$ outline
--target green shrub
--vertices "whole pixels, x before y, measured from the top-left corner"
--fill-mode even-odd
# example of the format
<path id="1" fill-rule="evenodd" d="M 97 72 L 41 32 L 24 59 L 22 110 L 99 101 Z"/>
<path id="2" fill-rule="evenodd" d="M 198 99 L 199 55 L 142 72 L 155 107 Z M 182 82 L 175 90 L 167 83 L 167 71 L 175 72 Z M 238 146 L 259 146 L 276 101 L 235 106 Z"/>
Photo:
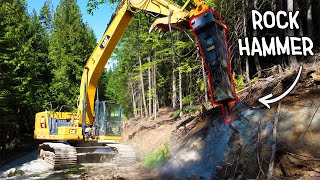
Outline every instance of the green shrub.
<path id="1" fill-rule="evenodd" d="M 235 89 L 236 87 L 236 91 L 240 91 L 242 89 L 246 86 L 246 76 L 245 74 L 239 75 L 237 75 L 233 74 Z"/>
<path id="2" fill-rule="evenodd" d="M 82 174 L 87 172 L 87 169 L 85 167 L 79 166 L 73 166 L 75 167 L 71 167 L 65 170 L 64 169 L 64 174 L 67 175 L 75 175 Z"/>
<path id="3" fill-rule="evenodd" d="M 246 83 L 246 74 L 238 75 L 233 74 L 234 83 L 236 90 L 236 91 L 240 91 L 241 90 L 245 87 L 246 87 L 248 83 Z M 250 80 L 249 84 L 251 84 L 255 83 L 258 79 L 258 77 L 254 77 L 256 78 Z"/>
<path id="4" fill-rule="evenodd" d="M 194 102 L 194 98 L 195 98 L 193 94 L 190 94 L 188 95 L 182 99 L 182 102 L 184 105 L 189 104 Z"/>
<path id="5" fill-rule="evenodd" d="M 151 152 L 146 155 L 146 160 L 145 158 L 144 166 L 147 168 L 151 168 L 160 167 L 169 159 L 170 155 L 169 147 L 167 143 L 164 144 L 164 145 L 159 148 L 156 152 Z"/>
<path id="6" fill-rule="evenodd" d="M 192 112 L 196 112 L 196 111 L 200 110 L 199 107 L 200 106 L 190 105 L 192 106 L 188 105 L 190 106 L 186 106 L 181 109 L 179 109 L 173 112 L 173 114 L 171 116 L 174 118 L 180 117 L 179 116 L 182 111 L 183 114 Z"/>
<path id="7" fill-rule="evenodd" d="M 249 83 L 253 84 L 257 82 L 259 78 L 257 77 L 255 77 L 249 81 L 251 82 Z"/>
<path id="8" fill-rule="evenodd" d="M 7 176 L 8 177 L 20 176 L 24 174 L 24 171 L 23 171 L 19 169 L 15 169 L 14 171 L 10 171 Z"/>

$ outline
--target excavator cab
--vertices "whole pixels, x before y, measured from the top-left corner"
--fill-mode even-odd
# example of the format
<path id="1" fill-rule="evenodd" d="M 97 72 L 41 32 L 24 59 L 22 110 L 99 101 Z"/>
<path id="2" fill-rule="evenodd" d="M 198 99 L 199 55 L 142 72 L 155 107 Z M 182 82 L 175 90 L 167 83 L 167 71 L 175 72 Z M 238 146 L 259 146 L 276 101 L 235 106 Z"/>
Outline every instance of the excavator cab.
<path id="1" fill-rule="evenodd" d="M 95 117 L 96 132 L 95 132 L 97 136 L 101 137 L 106 136 L 121 136 L 121 122 L 122 124 L 121 117 L 121 108 L 119 104 L 113 103 L 109 103 L 105 101 L 97 101 L 95 102 L 96 106 Z"/>
<path id="2" fill-rule="evenodd" d="M 107 139 L 112 139 L 112 137 L 121 137 L 121 108 L 119 104 L 96 100 L 95 105 L 95 135 L 99 137 L 99 139 L 104 139 L 105 141 L 107 136 L 108 138 Z"/>
<path id="3" fill-rule="evenodd" d="M 120 136 L 122 132 L 121 131 L 121 126 L 122 122 L 121 115 L 121 108 L 119 104 L 108 103 L 107 110 L 107 134 L 105 135 L 112 136 Z"/>

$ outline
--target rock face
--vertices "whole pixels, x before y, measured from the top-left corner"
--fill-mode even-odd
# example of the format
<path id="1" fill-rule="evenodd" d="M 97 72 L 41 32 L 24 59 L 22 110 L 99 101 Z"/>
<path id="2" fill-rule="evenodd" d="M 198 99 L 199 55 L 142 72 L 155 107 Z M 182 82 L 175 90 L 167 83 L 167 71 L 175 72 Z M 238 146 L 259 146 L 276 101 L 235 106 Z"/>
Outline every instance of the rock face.
<path id="1" fill-rule="evenodd" d="M 203 177 L 207 179 L 211 177 L 212 171 L 217 166 L 224 160 L 225 152 L 228 147 L 228 142 L 232 134 L 229 127 L 225 124 L 221 123 L 214 123 L 218 125 L 213 128 L 208 128 L 199 134 L 199 136 L 194 137 L 186 142 L 185 146 L 174 152 L 172 158 L 168 162 L 163 168 L 163 172 L 172 175 L 182 177 L 190 177 L 194 175 L 198 175 Z"/>
<path id="2" fill-rule="evenodd" d="M 237 151 L 253 142 L 255 139 L 255 133 L 253 133 L 258 123 L 265 115 L 263 110 L 257 109 L 250 109 L 249 107 L 242 105 L 238 105 L 233 109 L 235 118 L 234 122 L 228 125 L 223 122 L 219 112 L 215 111 L 211 112 L 206 120 L 207 121 L 206 125 L 189 139 L 183 139 L 179 142 L 183 142 L 181 146 L 172 151 L 172 157 L 162 169 L 163 173 L 174 176 L 190 178 L 195 175 L 208 180 L 217 175 L 217 169 L 221 168 L 228 160 L 233 152 Z M 263 129 L 266 129 L 267 125 L 264 125 Z M 174 142 L 170 143 L 174 145 Z"/>
<path id="3" fill-rule="evenodd" d="M 270 109 L 251 108 L 240 103 L 233 108 L 234 121 L 229 126 L 223 122 L 218 109 L 208 112 L 206 117 L 196 122 L 191 122 L 175 131 L 171 136 L 170 148 L 172 156 L 161 170 L 162 173 L 173 177 L 192 179 L 195 176 L 202 179 L 249 178 L 266 178 L 271 154 L 272 136 L 273 124 L 276 112 L 276 105 Z M 298 96 L 289 96 L 282 100 L 279 122 L 277 126 L 277 137 L 276 154 L 274 172 L 275 177 L 314 177 L 319 178 L 320 156 L 320 103 L 319 90 L 301 92 Z"/>

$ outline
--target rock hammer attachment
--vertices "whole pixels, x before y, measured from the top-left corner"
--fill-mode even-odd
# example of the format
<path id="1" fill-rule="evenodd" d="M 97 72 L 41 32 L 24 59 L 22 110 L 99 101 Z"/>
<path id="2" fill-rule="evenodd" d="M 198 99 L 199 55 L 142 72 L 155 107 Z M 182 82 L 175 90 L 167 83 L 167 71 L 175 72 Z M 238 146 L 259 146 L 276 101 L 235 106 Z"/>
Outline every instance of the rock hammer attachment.
<path id="1" fill-rule="evenodd" d="M 238 100 L 236 94 L 233 79 L 230 67 L 230 63 L 231 65 L 226 35 L 227 25 L 223 21 L 219 14 L 212 10 L 213 9 L 209 9 L 198 15 L 190 18 L 190 24 L 192 31 L 196 38 L 202 59 L 203 64 L 206 70 L 208 79 L 208 83 L 210 91 L 211 103 L 214 105 L 220 106 L 222 109 L 222 115 L 224 118 L 225 123 L 230 124 L 232 121 L 232 111 L 230 105 Z"/>

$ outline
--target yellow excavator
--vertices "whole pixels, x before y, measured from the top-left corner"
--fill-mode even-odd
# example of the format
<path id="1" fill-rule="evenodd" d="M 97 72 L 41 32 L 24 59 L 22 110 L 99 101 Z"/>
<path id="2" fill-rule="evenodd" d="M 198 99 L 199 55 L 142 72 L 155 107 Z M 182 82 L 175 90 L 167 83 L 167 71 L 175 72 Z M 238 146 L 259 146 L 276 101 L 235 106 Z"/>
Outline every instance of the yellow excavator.
<path id="1" fill-rule="evenodd" d="M 81 160 L 92 160 L 97 156 L 99 160 L 109 159 L 109 155 L 115 152 L 119 155 L 130 154 L 127 158 L 134 158 L 130 152 L 125 152 L 128 147 L 119 145 L 122 139 L 121 134 L 121 110 L 119 105 L 100 101 L 95 97 L 99 79 L 104 68 L 114 49 L 135 13 L 142 12 L 156 14 L 158 18 L 154 21 L 149 30 L 157 29 L 162 33 L 169 31 L 172 39 L 172 29 L 183 31 L 184 30 L 191 29 L 197 40 L 200 54 L 208 76 L 208 83 L 210 88 L 211 102 L 222 107 L 223 116 L 226 122 L 230 123 L 232 119 L 230 108 L 230 103 L 234 102 L 237 98 L 235 92 L 230 67 L 230 59 L 226 37 L 226 31 L 227 27 L 219 15 L 213 10 L 208 7 L 203 0 L 186 1 L 182 7 L 170 1 L 166 0 L 124 0 L 118 6 L 102 38 L 94 50 L 87 62 L 84 69 L 81 82 L 77 113 L 67 112 L 53 112 L 52 110 L 37 113 L 35 119 L 34 139 L 48 141 L 39 145 L 39 158 L 51 166 L 55 169 L 64 168 L 75 164 Z"/>

